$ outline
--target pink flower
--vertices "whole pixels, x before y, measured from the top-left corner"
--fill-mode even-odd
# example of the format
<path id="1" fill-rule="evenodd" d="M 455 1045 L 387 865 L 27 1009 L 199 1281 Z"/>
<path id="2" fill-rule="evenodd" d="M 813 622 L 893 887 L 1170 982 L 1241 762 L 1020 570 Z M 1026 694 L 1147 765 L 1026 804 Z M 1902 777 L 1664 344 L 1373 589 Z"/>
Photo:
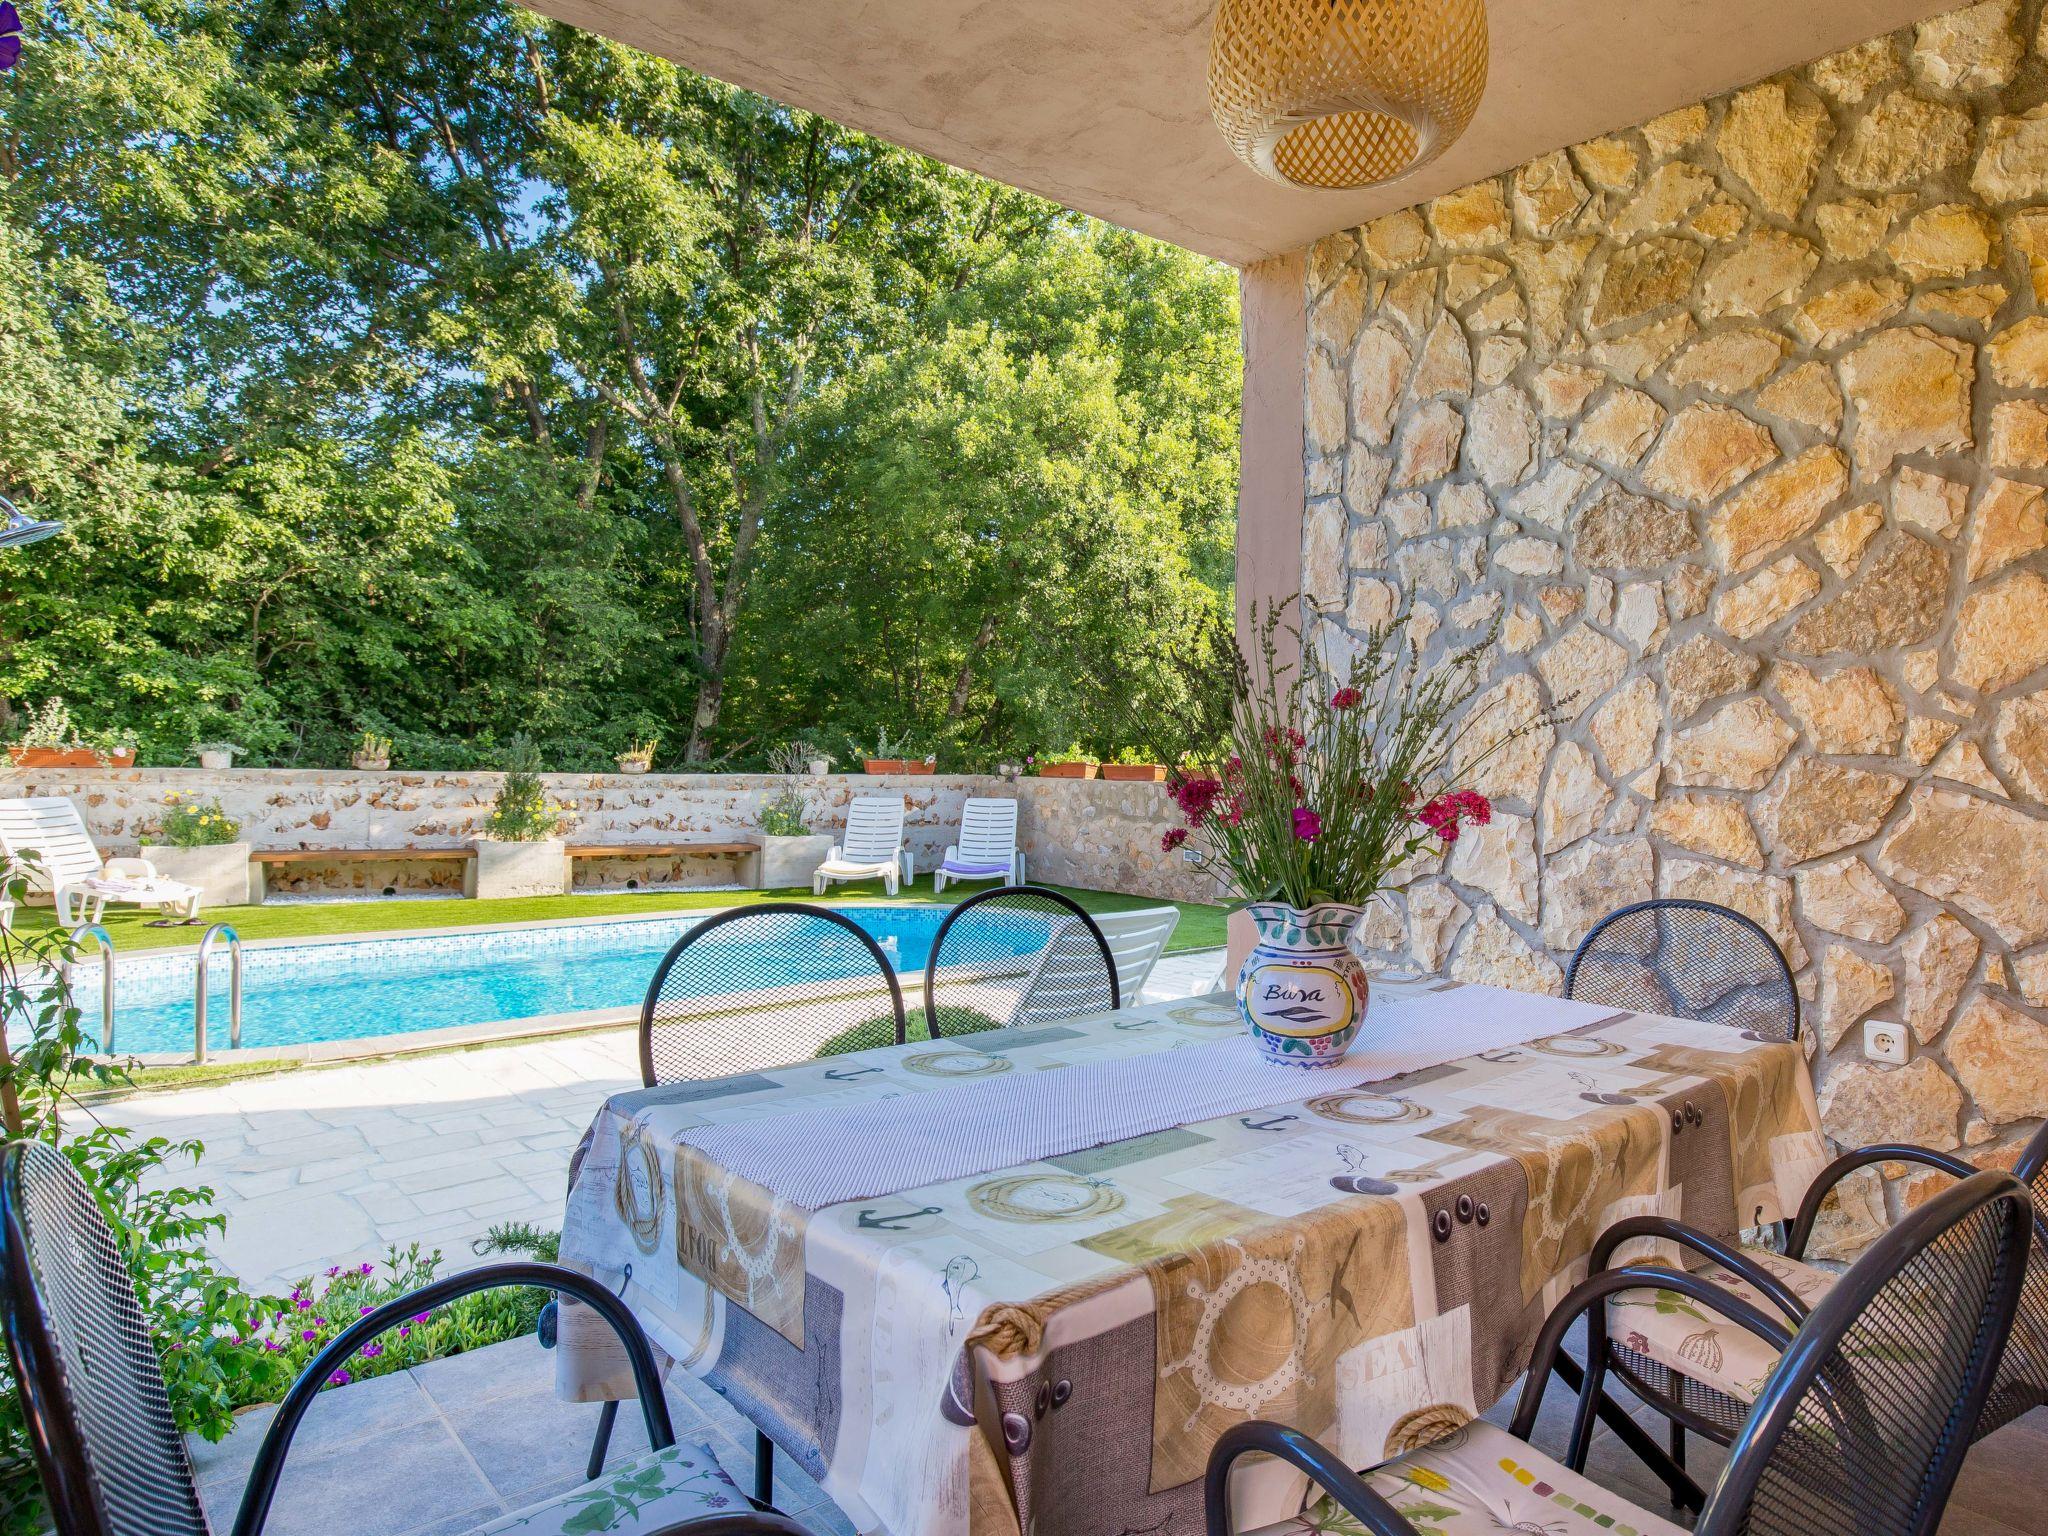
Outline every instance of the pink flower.
<path id="1" fill-rule="evenodd" d="M 1329 707 L 1336 711 L 1344 711 L 1355 707 L 1362 702 L 1362 693 L 1358 688 L 1347 685 L 1335 691 L 1329 701 Z"/>
<path id="2" fill-rule="evenodd" d="M 1178 781 L 1171 789 L 1172 796 L 1184 815 L 1189 826 L 1199 826 L 1209 813 L 1224 787 L 1221 781 L 1206 776 Z"/>
<path id="3" fill-rule="evenodd" d="M 1297 839 L 1304 842 L 1313 842 L 1320 836 L 1322 829 L 1321 819 L 1317 813 L 1305 806 L 1294 809 L 1292 818 L 1294 835 Z"/>
<path id="4" fill-rule="evenodd" d="M 1484 796 L 1468 789 L 1437 795 L 1415 813 L 1415 820 L 1433 833 L 1447 845 L 1457 842 L 1463 822 L 1482 827 L 1490 822 L 1491 812 L 1490 801 Z"/>
<path id="5" fill-rule="evenodd" d="M 1161 842 L 1162 851 L 1170 852 L 1182 846 L 1188 839 L 1188 829 L 1177 827 L 1169 829 L 1162 837 Z"/>

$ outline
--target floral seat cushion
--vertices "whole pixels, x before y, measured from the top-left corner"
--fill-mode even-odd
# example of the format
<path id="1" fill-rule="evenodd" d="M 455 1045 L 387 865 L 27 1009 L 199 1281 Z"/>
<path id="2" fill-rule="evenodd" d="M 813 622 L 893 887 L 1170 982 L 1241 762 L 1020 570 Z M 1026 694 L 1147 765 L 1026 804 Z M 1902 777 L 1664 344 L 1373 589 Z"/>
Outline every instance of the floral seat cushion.
<path id="1" fill-rule="evenodd" d="M 1527 1443 L 1484 1421 L 1472 1421 L 1444 1438 L 1360 1474 L 1371 1488 L 1391 1503 L 1423 1536 L 1500 1536 L 1504 1532 L 1539 1532 L 1546 1536 L 1686 1536 L 1683 1528 L 1637 1507 L 1558 1464 Z M 1255 1536 L 1360 1536 L 1365 1527 L 1325 1496 L 1295 1518 L 1266 1528 Z"/>
<path id="2" fill-rule="evenodd" d="M 1696 1301 L 1673 1291 L 1647 1288 L 1618 1292 L 1610 1299 L 1608 1325 L 1613 1342 L 1744 1405 L 1753 1404 L 1780 1355 L 1768 1342 Z M 1743 1255 L 1780 1280 L 1810 1308 L 1828 1293 L 1837 1276 L 1775 1253 L 1744 1247 Z M 1792 1324 L 1760 1291 L 1725 1268 L 1710 1264 L 1694 1273 L 1750 1301 L 1768 1318 Z"/>
<path id="3" fill-rule="evenodd" d="M 478 1528 L 475 1536 L 516 1533 L 520 1536 L 642 1536 L 699 1516 L 750 1508 L 746 1498 L 722 1469 L 708 1445 L 700 1441 L 680 1441 L 666 1450 L 652 1453 L 605 1472 L 599 1479 Z"/>

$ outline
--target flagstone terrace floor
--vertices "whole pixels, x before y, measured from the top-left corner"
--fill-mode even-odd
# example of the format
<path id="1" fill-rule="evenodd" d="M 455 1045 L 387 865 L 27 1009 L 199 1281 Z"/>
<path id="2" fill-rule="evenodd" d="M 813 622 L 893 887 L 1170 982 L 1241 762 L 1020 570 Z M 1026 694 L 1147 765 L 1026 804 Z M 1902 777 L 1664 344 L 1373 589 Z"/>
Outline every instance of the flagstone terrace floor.
<path id="1" fill-rule="evenodd" d="M 529 1337 L 324 1393 L 316 1401 L 296 1441 L 265 1536 L 325 1536 L 343 1528 L 353 1536 L 450 1536 L 580 1483 L 597 1409 L 557 1399 L 552 1389 L 552 1359 Z M 1980 1443 L 1970 1455 L 1938 1536 L 2043 1536 L 2048 1530 L 2042 1468 L 2048 1467 L 2048 1410 L 2041 1410 Z M 751 1487 L 753 1435 L 750 1427 L 702 1383 L 677 1377 L 667 1392 L 678 1436 L 702 1437 L 741 1487 Z M 195 1465 L 213 1529 L 226 1530 L 271 1411 L 245 1413 L 235 1432 L 217 1447 L 194 1442 Z M 787 1457 L 777 1457 L 776 1505 L 820 1536 L 854 1536 L 854 1526 Z M 1589 1475 L 1654 1513 L 1677 1517 L 1648 1473 L 1603 1430 L 1590 1451 Z M 1552 1387 L 1534 1441 L 1552 1454 L 1560 1453 L 1569 1432 L 1571 1399 L 1561 1387 Z M 637 1413 L 628 1406 L 619 1417 L 610 1464 L 641 1453 L 647 1441 Z M 1717 1448 L 1695 1439 L 1688 1453 L 1692 1469 L 1709 1485 L 1722 1460 Z M 1511 1396 L 1486 1416 L 1505 1425 L 1515 1405 Z"/>
<path id="2" fill-rule="evenodd" d="M 258 1290 L 282 1289 L 331 1265 L 380 1259 L 392 1245 L 442 1250 L 445 1272 L 477 1261 L 470 1245 L 495 1223 L 526 1222 L 547 1229 L 559 1228 L 570 1154 L 605 1097 L 640 1084 L 635 1031 L 613 1029 L 313 1070 L 138 1096 L 96 1108 L 99 1119 L 143 1134 L 201 1141 L 206 1149 L 197 1169 L 176 1169 L 177 1182 L 210 1184 L 229 1225 L 214 1250 L 233 1271 Z M 1188 995 L 1211 986 L 1223 962 L 1221 949 L 1168 955 L 1155 969 L 1145 995 L 1152 1000 Z"/>

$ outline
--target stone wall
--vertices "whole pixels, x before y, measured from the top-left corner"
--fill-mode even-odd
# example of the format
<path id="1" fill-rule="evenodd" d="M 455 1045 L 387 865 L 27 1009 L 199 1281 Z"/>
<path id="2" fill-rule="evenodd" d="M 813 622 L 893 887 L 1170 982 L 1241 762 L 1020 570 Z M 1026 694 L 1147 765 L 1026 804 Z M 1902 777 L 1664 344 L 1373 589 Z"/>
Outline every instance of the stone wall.
<path id="1" fill-rule="evenodd" d="M 1654 893 L 1707 897 L 1755 916 L 1792 956 L 1814 1031 L 1826 1126 L 1842 1144 L 1899 1138 L 2006 1160 L 2048 1105 L 2048 503 L 2048 30 L 2039 0 L 1991 0 L 1321 240 L 1307 255 L 1305 587 L 1325 611 L 1316 642 L 1338 657 L 1376 622 L 1409 605 L 1426 661 L 1501 627 L 1486 693 L 1496 723 L 1556 711 L 1559 723 L 1513 743 L 1479 772 L 1500 814 L 1376 924 L 1375 944 L 1430 968 L 1536 990 L 1558 990 L 1562 961 L 1600 913 Z M 1863 1060 L 1861 1021 L 1903 1019 L 1920 1054 L 1904 1069 Z M 1852 1228 L 1881 1220 L 1875 1177 L 1855 1192 Z"/>
<path id="2" fill-rule="evenodd" d="M 480 834 L 502 776 L 489 773 L 378 773 L 332 770 L 0 769 L 0 795 L 63 795 L 77 803 L 104 854 L 130 853 L 157 835 L 168 793 L 217 799 L 257 849 L 463 847 Z M 959 825 L 961 803 L 970 796 L 1013 796 L 1020 801 L 1020 833 L 1032 877 L 1058 883 L 1185 900 L 1216 900 L 1211 882 L 1159 846 L 1173 811 L 1161 785 L 961 775 L 832 776 L 794 780 L 806 797 L 814 830 L 843 830 L 847 803 L 856 795 L 896 791 L 907 799 L 906 837 L 922 872 L 934 868 Z M 542 775 L 551 797 L 572 807 L 567 840 L 586 843 L 739 840 L 756 830 L 761 807 L 786 781 L 767 775 L 610 775 Z M 460 888 L 459 865 L 278 866 L 269 882 L 276 891 L 342 884 L 356 890 Z M 731 865 L 694 861 L 639 878 L 731 879 Z M 608 871 L 622 882 L 628 873 L 621 865 Z"/>

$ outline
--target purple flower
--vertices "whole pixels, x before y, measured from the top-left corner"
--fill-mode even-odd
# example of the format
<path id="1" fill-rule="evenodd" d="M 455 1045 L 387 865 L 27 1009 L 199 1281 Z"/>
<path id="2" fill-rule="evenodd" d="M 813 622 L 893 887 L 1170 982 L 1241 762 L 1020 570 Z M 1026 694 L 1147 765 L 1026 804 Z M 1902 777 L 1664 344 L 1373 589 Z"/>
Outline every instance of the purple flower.
<path id="1" fill-rule="evenodd" d="M 405 1338 L 409 1337 L 411 1330 L 410 1325 L 402 1325 L 397 1330 L 398 1334 L 401 1338 Z"/>
<path id="2" fill-rule="evenodd" d="M 367 1315 L 373 1310 L 372 1306 L 366 1304 L 359 1307 L 359 1315 Z"/>
<path id="3" fill-rule="evenodd" d="M 1292 815 L 1294 837 L 1304 842 L 1313 842 L 1320 836 L 1322 829 L 1321 817 L 1315 812 L 1305 806 L 1295 808 Z"/>
<path id="4" fill-rule="evenodd" d="M 373 1271 L 373 1267 L 372 1263 L 365 1261 L 359 1266 L 358 1273 L 364 1276 L 370 1275 Z"/>
<path id="5" fill-rule="evenodd" d="M 318 1338 L 317 1331 L 310 1329 L 306 1330 L 302 1330 L 300 1336 L 303 1341 L 312 1342 Z"/>
<path id="6" fill-rule="evenodd" d="M 424 1312 L 415 1316 L 410 1320 L 415 1324 L 424 1324 L 431 1320 L 431 1312 Z"/>
<path id="7" fill-rule="evenodd" d="M 329 1268 L 326 1272 L 327 1277 L 331 1279 L 340 1275 L 340 1268 L 338 1265 Z"/>
<path id="8" fill-rule="evenodd" d="M 22 29 L 17 9 L 11 0 L 0 0 L 0 71 L 11 69 L 19 59 L 22 48 L 20 34 Z"/>
<path id="9" fill-rule="evenodd" d="M 336 1370 L 328 1379 L 328 1384 L 337 1386 L 348 1385 L 352 1378 L 347 1370 Z"/>
<path id="10" fill-rule="evenodd" d="M 384 1348 L 382 1344 L 374 1342 L 365 1346 L 360 1352 L 361 1356 L 366 1359 L 376 1358 L 384 1352 Z"/>

